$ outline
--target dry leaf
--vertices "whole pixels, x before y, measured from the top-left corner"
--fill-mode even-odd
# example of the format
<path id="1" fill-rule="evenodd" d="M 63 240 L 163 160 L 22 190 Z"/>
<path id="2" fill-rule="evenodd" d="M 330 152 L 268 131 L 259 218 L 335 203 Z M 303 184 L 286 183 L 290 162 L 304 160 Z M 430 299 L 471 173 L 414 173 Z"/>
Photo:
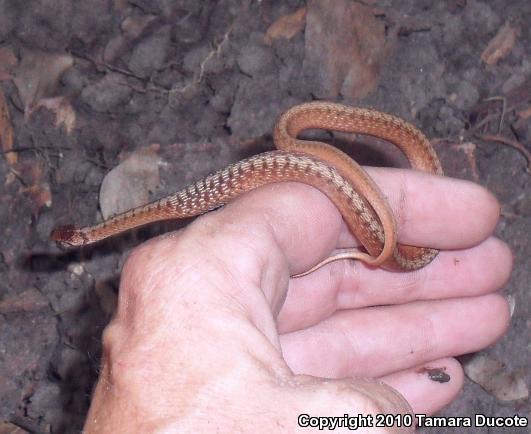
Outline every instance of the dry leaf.
<path id="1" fill-rule="evenodd" d="M 38 214 L 39 210 L 44 207 L 50 208 L 52 204 L 52 196 L 49 184 L 47 183 L 41 183 L 43 184 L 34 185 L 27 188 L 23 191 L 31 198 L 34 205 L 34 214 Z"/>
<path id="2" fill-rule="evenodd" d="M 66 97 L 60 96 L 61 97 L 48 98 L 44 98 L 37 103 L 34 109 L 35 110 L 39 107 L 44 107 L 54 112 L 55 116 L 55 126 L 58 127 L 64 126 L 67 135 L 70 135 L 74 129 L 76 120 L 76 114 L 68 99 Z"/>
<path id="3" fill-rule="evenodd" d="M 3 421 L 5 422 L 0 422 L 0 434 L 28 434 L 29 432 L 20 428 L 19 427 L 8 422 Z"/>
<path id="4" fill-rule="evenodd" d="M 530 118 L 531 118 L 531 106 L 519 111 L 518 110 L 517 114 L 519 118 L 526 120 Z"/>
<path id="5" fill-rule="evenodd" d="M 264 42 L 270 45 L 273 40 L 281 38 L 289 40 L 303 30 L 306 16 L 306 8 L 302 7 L 293 13 L 289 15 L 282 16 L 269 26 L 264 37 Z"/>
<path id="6" fill-rule="evenodd" d="M 70 54 L 52 53 L 27 49 L 22 50 L 22 58 L 20 63 L 16 69 L 14 75 L 14 82 L 17 88 L 25 109 L 25 116 L 28 117 L 42 98 L 52 96 L 58 84 L 60 78 L 63 73 L 73 65 L 73 58 Z"/>
<path id="7" fill-rule="evenodd" d="M 18 61 L 15 55 L 11 49 L 7 47 L 0 47 L 0 81 L 5 80 L 10 80 L 12 77 L 12 73 L 11 75 L 12 70 L 16 65 Z"/>
<path id="8" fill-rule="evenodd" d="M 18 167 L 19 171 L 19 176 L 23 179 L 26 186 L 21 189 L 22 192 L 30 197 L 32 204 L 32 210 L 34 215 L 37 215 L 42 207 L 50 207 L 52 203 L 52 196 L 49 184 L 44 180 L 46 173 L 40 163 L 33 161 L 22 162 Z"/>
<path id="9" fill-rule="evenodd" d="M 103 62 L 112 63 L 117 58 L 121 56 L 144 32 L 148 27 L 157 17 L 153 15 L 147 15 L 145 16 L 125 18 L 121 25 L 121 34 L 111 39 L 105 47 L 103 54 Z"/>
<path id="10" fill-rule="evenodd" d="M 100 207 L 104 218 L 106 219 L 116 214 L 144 204 L 149 201 L 149 193 L 153 191 L 159 184 L 159 168 L 160 158 L 157 153 L 160 145 L 152 145 L 135 152 L 107 174 L 103 180 L 100 191 Z"/>
<path id="11" fill-rule="evenodd" d="M 481 55 L 481 60 L 488 65 L 494 65 L 502 58 L 511 52 L 518 36 L 518 29 L 512 26 L 510 22 L 506 22 L 498 31 L 494 38 L 489 43 Z"/>
<path id="12" fill-rule="evenodd" d="M 6 160 L 10 166 L 15 165 L 18 161 L 18 154 L 15 152 L 9 152 L 13 150 L 13 131 L 11 123 L 10 118 L 9 112 L 5 96 L 2 89 L 0 89 L 0 143 L 2 151 L 5 153 Z"/>
<path id="13" fill-rule="evenodd" d="M 363 4 L 346 0 L 337 0 L 330 2 L 315 0 L 307 0 L 308 11 L 306 17 L 305 40 L 305 56 L 303 64 L 304 80 L 318 98 L 335 98 L 340 94 L 349 99 L 363 98 L 376 87 L 382 66 L 388 57 L 389 46 L 386 39 L 386 32 L 384 23 L 376 18 L 373 9 Z"/>
<path id="14" fill-rule="evenodd" d="M 500 362 L 490 357 L 483 355 L 476 355 L 464 365 L 464 370 L 468 378 L 478 384 L 488 392 L 497 398 L 502 401 L 511 401 L 528 398 L 529 392 L 523 376 L 507 372 L 507 368 Z"/>

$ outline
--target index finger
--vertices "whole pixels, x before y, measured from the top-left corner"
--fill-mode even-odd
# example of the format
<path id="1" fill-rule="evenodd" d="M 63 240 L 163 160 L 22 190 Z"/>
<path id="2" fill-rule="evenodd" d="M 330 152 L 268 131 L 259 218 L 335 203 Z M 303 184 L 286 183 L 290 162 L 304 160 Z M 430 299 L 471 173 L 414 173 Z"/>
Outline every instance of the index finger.
<path id="1" fill-rule="evenodd" d="M 218 229 L 219 240 L 216 244 L 215 252 L 234 269 L 246 269 L 245 276 L 258 275 L 266 270 L 269 276 L 292 275 L 303 271 L 329 255 L 336 247 L 351 246 L 354 241 L 342 222 L 341 216 L 331 201 L 317 189 L 298 183 L 278 183 L 257 189 L 244 195 L 222 210 L 199 220 L 204 221 L 214 219 L 213 223 Z M 442 249 L 457 249 L 478 244 L 491 233 L 497 220 L 499 209 L 497 201 L 488 191 L 473 183 L 408 170 L 386 169 L 369 169 L 370 174 L 386 193 L 397 216 L 399 228 L 399 240 L 403 243 Z"/>
<path id="2" fill-rule="evenodd" d="M 385 193 L 396 217 L 398 229 L 398 241 L 404 244 L 446 250 L 454 250 L 472 247 L 482 242 L 493 232 L 499 217 L 499 205 L 495 197 L 487 190 L 476 184 L 467 181 L 433 175 L 422 172 L 402 169 L 368 168 L 368 172 Z M 300 237 L 297 242 L 301 249 L 292 269 L 297 273 L 306 270 L 316 263 L 329 256 L 332 248 L 353 247 L 357 242 L 344 223 L 337 232 L 337 219 L 341 220 L 339 213 L 328 199 L 324 198 L 333 209 L 322 208 L 326 205 L 307 201 L 301 210 L 299 203 L 294 203 L 292 211 L 298 215 Z M 322 226 L 314 220 L 320 218 Z M 301 232 L 305 227 L 308 232 Z"/>

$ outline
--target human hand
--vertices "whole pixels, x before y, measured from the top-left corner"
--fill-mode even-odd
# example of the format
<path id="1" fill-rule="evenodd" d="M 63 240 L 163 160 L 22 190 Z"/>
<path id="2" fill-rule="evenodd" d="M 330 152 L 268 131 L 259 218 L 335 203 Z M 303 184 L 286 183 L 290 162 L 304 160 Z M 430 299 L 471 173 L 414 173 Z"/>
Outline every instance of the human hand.
<path id="1" fill-rule="evenodd" d="M 350 246 L 354 243 L 334 205 L 318 191 L 302 184 L 275 184 L 251 192 L 222 209 L 203 216 L 183 230 L 145 243 L 133 252 L 124 266 L 116 315 L 104 334 L 104 361 L 86 424 L 86 432 L 309 432 L 297 426 L 298 415 L 327 416 L 422 413 L 431 414 L 450 402 L 461 388 L 464 373 L 453 356 L 476 351 L 494 342 L 505 331 L 510 316 L 505 298 L 493 293 L 507 281 L 513 261 L 508 246 L 491 236 L 499 215 L 498 203 L 488 192 L 475 184 L 404 170 L 370 169 L 370 174 L 387 194 L 397 217 L 400 242 L 442 249 L 437 258 L 425 268 L 407 274 L 369 268 L 357 261 L 337 261 L 303 278 L 289 279 L 329 255 L 332 249 Z M 425 368 L 443 370 L 451 379 L 444 384 L 431 380 Z M 413 427 L 374 429 L 370 432 L 411 432 Z"/>

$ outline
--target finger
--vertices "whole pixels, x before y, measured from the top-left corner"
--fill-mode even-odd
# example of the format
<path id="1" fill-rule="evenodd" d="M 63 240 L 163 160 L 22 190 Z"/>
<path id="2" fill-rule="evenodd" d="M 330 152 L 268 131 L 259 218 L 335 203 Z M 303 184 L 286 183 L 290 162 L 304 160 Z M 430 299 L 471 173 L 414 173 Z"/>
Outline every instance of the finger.
<path id="1" fill-rule="evenodd" d="M 330 200 L 314 188 L 298 183 L 280 183 L 251 191 L 218 212 L 210 213 L 198 219 L 179 234 L 179 244 L 184 255 L 192 260 L 201 261 L 204 267 L 208 264 L 222 265 L 230 274 L 229 279 L 237 279 L 237 287 L 246 287 L 251 281 L 261 287 L 275 312 L 279 309 L 284 297 L 287 275 L 303 271 L 329 253 L 336 246 L 342 222 L 340 214 Z M 455 189 L 455 183 L 459 185 L 461 201 L 467 196 L 470 202 L 476 199 L 476 210 L 484 209 L 483 215 L 488 216 L 488 193 L 478 194 L 479 187 L 466 182 L 425 175 L 412 171 L 399 171 L 393 170 L 384 172 L 384 178 L 389 177 L 391 186 L 399 193 L 389 192 L 390 196 L 401 195 L 399 186 L 404 184 L 400 179 L 412 177 L 411 183 L 422 180 L 421 184 L 432 187 L 421 190 L 426 196 L 441 195 L 445 189 Z M 444 242 L 450 245 L 459 246 L 463 238 L 462 233 L 466 228 L 460 227 L 467 218 L 462 216 L 451 225 L 450 235 L 442 237 L 455 242 Z M 422 223 L 415 218 L 415 210 L 401 213 L 410 217 L 403 219 L 405 225 L 418 225 Z M 433 209 L 428 220 L 437 220 L 446 215 Z M 418 208 L 417 202 L 407 202 L 412 206 Z M 380 173 L 377 178 L 381 181 L 383 175 Z M 442 223 L 434 227 L 445 227 Z M 457 240 L 451 233 L 459 235 Z M 429 244 L 419 240 L 418 244 Z M 418 176 L 428 177 L 430 182 L 423 178 Z M 448 214 L 455 215 L 449 209 Z M 452 207 L 452 202 L 447 206 Z"/>
<path id="2" fill-rule="evenodd" d="M 380 428 L 377 421 L 378 415 L 388 414 L 399 415 L 412 415 L 411 407 L 401 394 L 381 380 L 358 378 L 354 379 L 326 380 L 313 377 L 301 376 L 296 376 L 287 390 L 283 388 L 278 395 L 286 405 L 277 407 L 276 412 L 277 416 L 285 414 L 288 420 L 293 420 L 293 415 L 299 415 L 298 421 L 301 431 L 293 429 L 290 423 L 284 424 L 288 432 L 308 432 L 310 416 L 317 422 L 317 417 L 324 415 L 333 417 L 319 419 L 322 425 L 309 432 L 321 432 L 325 430 L 331 430 L 335 432 L 384 433 L 409 433 L 413 431 L 411 426 L 404 427 L 397 424 L 390 424 L 385 428 Z M 331 424 L 339 421 L 346 425 L 335 426 Z M 348 422 L 344 416 L 349 415 Z"/>
<path id="3" fill-rule="evenodd" d="M 400 242 L 437 248 L 455 249 L 476 244 L 490 235 L 499 215 L 499 204 L 488 191 L 470 182 L 436 176 L 409 170 L 369 169 L 370 173 L 386 192 L 397 216 Z M 339 234 L 349 234 L 346 230 L 340 231 L 342 221 L 338 211 L 328 198 L 314 188 L 299 184 L 283 183 L 270 186 L 248 193 L 222 211 L 232 224 L 236 219 L 245 225 L 253 221 L 263 225 L 262 229 L 270 229 L 275 240 L 289 262 L 292 274 L 308 269 L 309 264 L 314 264 L 328 255 L 333 248 L 340 247 L 343 241 L 338 243 Z M 238 233 L 242 235 L 247 232 L 243 228 Z M 233 249 L 230 256 L 235 257 Z M 266 257 L 262 264 L 268 263 Z M 251 229 L 251 234 L 257 229 Z M 247 222 L 242 222 L 247 217 Z"/>
<path id="4" fill-rule="evenodd" d="M 424 414 L 429 415 L 434 413 L 446 406 L 456 397 L 462 387 L 464 379 L 463 369 L 458 361 L 452 358 L 445 358 L 429 362 L 428 364 L 412 368 L 381 377 L 380 379 L 387 384 L 400 392 L 412 407 L 415 414 Z"/>
<path id="5" fill-rule="evenodd" d="M 499 218 L 500 206 L 496 198 L 487 190 L 479 185 L 469 181 L 431 175 L 423 172 L 400 169 L 367 168 L 368 173 L 385 193 L 394 212 L 398 227 L 400 243 L 443 249 L 460 249 L 476 245 L 492 234 Z"/>
<path id="6" fill-rule="evenodd" d="M 477 246 L 465 250 L 455 251 L 441 251 L 431 265 L 415 272 L 399 273 L 391 272 L 381 269 L 374 270 L 353 261 L 339 261 L 300 279 L 293 279 L 285 302 L 278 318 L 278 326 L 281 333 L 306 328 L 328 317 L 337 310 L 349 309 L 386 304 L 397 304 L 420 300 L 429 300 L 482 295 L 499 290 L 509 279 L 513 262 L 512 254 L 508 246 L 497 238 L 491 237 Z"/>
<path id="7" fill-rule="evenodd" d="M 507 328 L 509 319 L 509 308 L 505 298 L 494 293 L 484 296 L 445 300 L 417 302 L 396 306 L 386 306 L 339 312 L 314 327 L 281 335 L 281 344 L 284 358 L 294 372 L 324 377 L 335 378 L 347 376 L 380 376 L 422 364 L 439 358 L 458 355 L 476 351 L 489 345 L 499 338 Z"/>
<path id="8" fill-rule="evenodd" d="M 399 240 L 401 243 L 447 250 L 461 249 L 474 246 L 492 234 L 499 216 L 499 204 L 492 194 L 480 186 L 472 182 L 437 176 L 417 171 L 398 169 L 367 168 L 369 173 L 386 194 L 397 220 Z M 289 240 L 296 243 L 298 261 L 293 267 L 295 272 L 301 272 L 330 255 L 332 248 L 352 247 L 358 243 L 341 219 L 337 210 L 325 208 L 313 201 L 312 197 L 303 193 L 308 200 L 296 201 L 299 210 L 289 206 L 299 217 L 300 225 Z M 317 217 L 324 225 L 312 225 Z M 341 223 L 339 234 L 337 230 L 338 218 Z M 301 226 L 304 222 L 311 224 L 305 227 Z"/>

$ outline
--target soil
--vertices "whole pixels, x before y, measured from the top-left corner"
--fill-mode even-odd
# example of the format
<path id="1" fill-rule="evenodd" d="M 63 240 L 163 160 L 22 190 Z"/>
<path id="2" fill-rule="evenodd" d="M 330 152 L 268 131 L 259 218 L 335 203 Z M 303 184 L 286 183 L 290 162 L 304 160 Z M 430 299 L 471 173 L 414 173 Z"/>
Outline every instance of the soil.
<path id="1" fill-rule="evenodd" d="M 531 383 L 530 360 L 531 203 L 528 161 L 514 146 L 531 144 L 531 3 L 527 0 L 449 0 L 437 2 L 422 0 L 348 2 L 359 14 L 350 18 L 327 2 L 292 0 L 149 1 L 95 0 L 86 3 L 57 0 L 16 1 L 0 0 L 0 73 L 9 117 L 0 119 L 4 155 L 0 156 L 0 228 L 0 419 L 31 433 L 71 433 L 81 431 L 98 371 L 102 330 L 111 318 L 116 299 L 120 269 L 129 251 L 143 239 L 180 224 L 161 224 L 81 251 L 59 251 L 48 238 L 55 225 L 73 222 L 87 224 L 102 219 L 98 208 L 100 187 L 107 172 L 142 147 L 157 156 L 154 185 L 144 187 L 150 199 L 163 196 L 227 164 L 273 147 L 271 133 L 275 120 L 283 110 L 299 102 L 321 98 L 374 108 L 403 117 L 420 127 L 433 140 L 447 175 L 480 183 L 497 195 L 503 210 L 496 234 L 514 249 L 515 267 L 511 280 L 503 290 L 515 303 L 510 330 L 499 342 L 481 354 L 499 364 L 498 374 L 513 397 L 505 401 L 499 389 L 467 379 L 461 395 L 439 415 L 531 416 L 531 403 L 525 393 L 515 395 L 514 384 L 527 391 Z M 387 166 L 404 164 L 390 147 L 369 139 L 353 151 L 343 135 L 332 136 L 361 163 Z M 483 53 L 495 36 L 504 30 L 493 53 Z M 272 28 L 279 18 L 289 16 L 293 21 Z M 467 428 L 465 432 L 486 432 L 486 428 Z M 514 428 L 512 433 L 528 433 L 528 428 Z M 9 123 L 15 139 L 9 145 Z M 501 428 L 490 428 L 488 432 L 507 432 Z M 319 30 L 319 22 L 327 23 L 326 30 Z M 457 432 L 447 427 L 436 432 Z"/>

